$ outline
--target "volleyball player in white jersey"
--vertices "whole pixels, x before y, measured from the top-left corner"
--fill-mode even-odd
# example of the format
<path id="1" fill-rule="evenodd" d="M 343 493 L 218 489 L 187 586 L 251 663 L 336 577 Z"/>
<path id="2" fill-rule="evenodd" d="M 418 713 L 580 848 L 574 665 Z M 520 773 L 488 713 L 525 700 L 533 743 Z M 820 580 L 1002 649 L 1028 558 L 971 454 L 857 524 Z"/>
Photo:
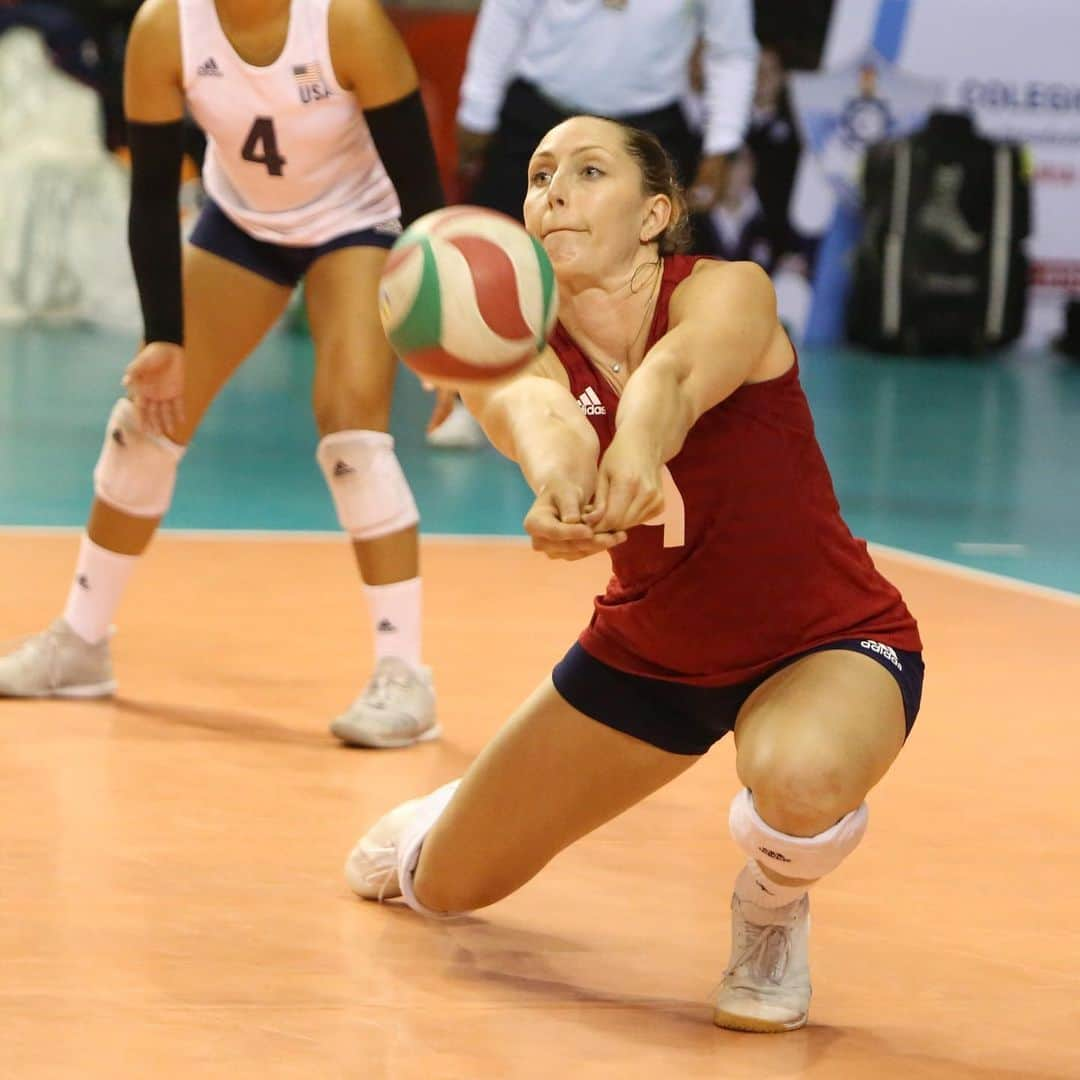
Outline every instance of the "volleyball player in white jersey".
<path id="1" fill-rule="evenodd" d="M 278 319 L 302 277 L 315 349 L 313 410 L 321 438 L 316 451 L 342 525 L 352 538 L 375 632 L 376 667 L 370 683 L 331 728 L 346 744 L 401 747 L 437 735 L 430 672 L 421 665 L 417 509 L 387 431 L 396 361 L 382 333 L 377 312 L 377 283 L 387 252 L 402 225 L 444 202 L 412 59 L 376 0 L 146 0 L 136 15 L 126 50 L 125 95 L 133 168 L 129 239 L 145 324 L 144 343 L 123 379 L 129 393 L 113 409 L 94 476 L 95 497 L 64 614 L 0 663 L 0 695 L 90 697 L 115 690 L 108 643 L 109 625 L 129 576 L 170 504 L 178 465 L 204 413 L 222 386 Z M 209 137 L 203 178 L 210 199 L 181 255 L 177 202 L 184 101 Z"/>

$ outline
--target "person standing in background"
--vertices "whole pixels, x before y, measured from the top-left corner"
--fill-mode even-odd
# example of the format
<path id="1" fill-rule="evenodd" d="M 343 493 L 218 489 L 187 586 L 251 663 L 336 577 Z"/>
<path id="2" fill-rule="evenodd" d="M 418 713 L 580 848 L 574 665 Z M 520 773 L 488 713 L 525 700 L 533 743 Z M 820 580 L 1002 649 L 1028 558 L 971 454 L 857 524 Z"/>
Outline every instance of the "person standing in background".
<path id="1" fill-rule="evenodd" d="M 144 321 L 143 340 L 122 381 L 126 391 L 110 415 L 93 482 L 95 496 L 62 616 L 0 659 L 0 698 L 110 696 L 116 688 L 110 652 L 110 625 L 135 567 L 172 502 L 179 466 L 204 414 L 229 378 L 279 319 L 302 280 L 315 353 L 312 404 L 319 440 L 316 455 L 344 531 L 351 538 L 373 631 L 376 670 L 360 694 L 330 728 L 348 746 L 401 747 L 439 736 L 430 669 L 421 663 L 421 599 L 417 506 L 387 430 L 397 363 L 378 320 L 378 283 L 389 250 L 404 226 L 445 203 L 415 67 L 398 33 L 376 0 L 145 0 L 134 21 L 126 48 L 124 101 L 132 160 L 129 244 Z M 204 176 L 208 197 L 187 243 L 180 243 L 178 197 L 185 109 L 209 136 Z"/>
<path id="2" fill-rule="evenodd" d="M 741 146 L 754 91 L 759 46 L 754 36 L 752 0 L 702 0 L 696 4 L 606 0 L 583 0 L 577 3 L 550 3 L 543 0 L 483 0 L 470 46 L 458 113 L 459 169 L 472 183 L 468 201 L 521 218 L 523 177 L 535 145 L 545 132 L 572 115 L 584 113 L 619 119 L 656 135 L 675 159 L 693 211 L 706 214 L 724 194 L 730 155 Z M 688 88 L 691 56 L 698 40 L 702 38 L 706 121 L 702 140 L 690 129 L 680 104 Z"/>
<path id="3" fill-rule="evenodd" d="M 715 237 L 715 254 L 728 261 L 752 261 L 771 273 L 775 261 L 768 223 L 755 184 L 756 164 L 753 153 L 748 147 L 743 147 L 735 157 L 732 163 L 724 196 L 709 214 Z"/>
<path id="4" fill-rule="evenodd" d="M 769 240 L 774 258 L 804 253 L 805 243 L 794 231 L 790 223 L 789 205 L 802 145 L 792 113 L 787 84 L 787 74 L 780 50 L 774 46 L 764 45 L 761 53 L 752 109 L 745 141 L 752 152 L 756 167 L 754 184 L 769 231 Z"/>

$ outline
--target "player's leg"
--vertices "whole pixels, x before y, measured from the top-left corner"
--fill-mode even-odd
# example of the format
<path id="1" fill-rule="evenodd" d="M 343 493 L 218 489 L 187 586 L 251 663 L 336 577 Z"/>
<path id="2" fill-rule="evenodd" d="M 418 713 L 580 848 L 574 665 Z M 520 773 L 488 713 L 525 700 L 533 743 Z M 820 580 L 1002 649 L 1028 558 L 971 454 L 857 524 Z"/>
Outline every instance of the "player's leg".
<path id="1" fill-rule="evenodd" d="M 343 528 L 351 537 L 373 625 L 376 668 L 372 680 L 343 715 L 335 720 L 331 730 L 348 744 L 377 747 L 403 746 L 438 735 L 430 673 L 421 660 L 421 581 L 419 576 L 418 513 L 388 430 L 397 361 L 382 331 L 377 309 L 378 282 L 386 257 L 385 248 L 367 244 L 342 247 L 317 258 L 307 274 L 305 292 L 316 357 L 313 404 L 320 440 L 317 455 Z"/>
<path id="2" fill-rule="evenodd" d="M 370 830 L 350 855 L 346 870 L 349 883 L 361 896 L 380 899 L 401 894 L 415 910 L 430 915 L 466 912 L 492 904 L 522 886 L 565 847 L 638 802 L 689 768 L 701 755 L 670 752 L 590 718 L 569 703 L 546 678 L 482 752 L 462 779 L 392 810 Z"/>
<path id="3" fill-rule="evenodd" d="M 99 696 L 115 690 L 108 645 L 108 629 L 139 556 L 147 546 L 170 504 L 179 463 L 197 425 L 220 388 L 281 314 L 292 290 L 198 247 L 187 246 L 183 264 L 185 339 L 184 422 L 171 439 L 142 432 L 133 405 L 126 398 L 118 401 L 109 418 L 103 446 L 94 474 L 95 495 L 64 612 L 46 631 L 27 640 L 14 653 L 0 659 L 0 696 Z"/>
<path id="4" fill-rule="evenodd" d="M 746 700 L 735 727 L 738 775 L 745 786 L 732 803 L 730 818 L 731 832 L 750 859 L 736 881 L 732 903 L 732 955 L 716 1005 L 715 1020 L 723 1026 L 756 1031 L 785 1031 L 805 1024 L 810 995 L 807 949 L 809 922 L 807 886 L 837 867 L 860 842 L 867 824 L 865 797 L 899 753 L 906 735 L 906 713 L 912 716 L 918 702 L 904 701 L 903 664 L 909 666 L 907 687 L 915 677 L 921 687 L 921 660 L 908 653 L 896 658 L 897 673 L 870 656 L 846 649 L 831 649 L 810 654 L 771 676 Z"/>

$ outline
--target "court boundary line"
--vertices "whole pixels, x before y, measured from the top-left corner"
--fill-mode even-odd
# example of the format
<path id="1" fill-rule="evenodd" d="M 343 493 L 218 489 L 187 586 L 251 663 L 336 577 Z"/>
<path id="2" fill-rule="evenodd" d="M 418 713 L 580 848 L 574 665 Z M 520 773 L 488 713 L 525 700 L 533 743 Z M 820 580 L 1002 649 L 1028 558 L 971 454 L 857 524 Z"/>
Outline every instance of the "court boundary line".
<path id="1" fill-rule="evenodd" d="M 1080 606 L 1080 594 L 1069 590 L 1028 581 L 1011 576 L 967 566 L 937 557 L 877 543 L 867 543 L 872 552 L 879 552 L 901 563 L 906 563 L 1004 589 L 1059 601 L 1075 606 Z"/>
<path id="2" fill-rule="evenodd" d="M 1080 593 L 963 565 L 941 558 L 873 542 L 867 542 L 871 552 L 878 552 L 897 561 L 1013 592 L 1059 601 L 1071 606 L 1080 606 Z M 203 540 L 248 540 L 260 542 L 275 540 L 286 540 L 316 542 L 341 541 L 347 538 L 341 530 L 271 530 L 162 528 L 161 535 L 182 539 Z M 454 543 L 498 543 L 527 544 L 529 538 L 519 534 L 422 533 L 420 539 Z M 83 526 L 40 526 L 0 525 L 0 535 L 80 535 L 83 531 Z"/>
<path id="3" fill-rule="evenodd" d="M 342 529 L 321 530 L 176 528 L 162 527 L 156 535 L 195 540 L 244 539 L 262 542 L 282 539 L 312 542 L 341 541 L 349 539 Z M 491 543 L 499 542 L 528 543 L 528 537 L 523 534 L 478 534 L 421 532 L 421 539 L 432 539 L 441 541 Z M 85 526 L 42 526 L 0 525 L 0 535 L 35 535 L 56 536 L 81 535 Z"/>

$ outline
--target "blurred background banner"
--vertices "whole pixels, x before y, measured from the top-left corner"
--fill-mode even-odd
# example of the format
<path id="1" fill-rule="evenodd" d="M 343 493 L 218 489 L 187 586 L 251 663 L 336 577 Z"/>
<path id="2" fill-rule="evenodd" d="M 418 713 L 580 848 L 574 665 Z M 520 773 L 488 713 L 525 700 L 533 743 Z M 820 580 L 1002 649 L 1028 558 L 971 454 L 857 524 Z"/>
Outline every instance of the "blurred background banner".
<path id="1" fill-rule="evenodd" d="M 1075 56 L 1080 33 L 1080 5 L 1054 0 L 1027 0 L 1022 4 L 990 4 L 977 0 L 835 0 L 820 74 L 792 75 L 793 102 L 805 145 L 791 204 L 792 223 L 802 234 L 821 237 L 813 276 L 814 296 L 805 336 L 807 341 L 825 343 L 841 339 L 851 251 L 858 229 L 857 214 L 836 198 L 858 167 L 859 145 L 899 135 L 929 106 L 970 111 L 981 135 L 1023 143 L 1030 151 L 1033 184 L 1034 224 L 1028 247 L 1033 266 L 1024 344 L 1043 345 L 1062 331 L 1066 300 L 1080 295 L 1080 216 L 1075 212 L 1080 191 L 1080 81 Z"/>
<path id="2" fill-rule="evenodd" d="M 712 236 L 699 236 L 699 249 L 729 259 L 753 258 L 772 274 L 786 326 L 801 344 L 834 344 L 843 339 L 854 249 L 862 228 L 859 188 L 865 147 L 919 130 L 932 109 L 968 110 L 982 136 L 1019 142 L 1028 152 L 1033 210 L 1026 252 L 1031 261 L 1022 346 L 1039 348 L 1060 337 L 1065 326 L 1067 301 L 1080 299 L 1080 81 L 1074 55 L 1080 36 L 1080 0 L 1029 0 L 999 3 L 976 0 L 755 0 L 755 25 L 761 48 L 757 85 L 742 149 L 731 160 L 726 192 L 710 213 Z M 136 327 L 138 312 L 124 247 L 125 183 L 121 79 L 123 44 L 137 0 L 0 1 L 0 245 L 0 320 L 16 322 L 69 317 L 121 329 Z M 470 191 L 458 157 L 455 121 L 477 0 L 386 3 L 416 62 L 444 188 L 450 201 L 468 200 Z M 699 72 L 682 105 L 695 131 L 704 123 Z M 192 123 L 189 176 L 196 176 L 200 158 L 197 131 Z M 185 186 L 185 215 L 197 204 L 198 185 Z M 29 29 L 40 35 L 42 46 L 28 45 Z"/>

